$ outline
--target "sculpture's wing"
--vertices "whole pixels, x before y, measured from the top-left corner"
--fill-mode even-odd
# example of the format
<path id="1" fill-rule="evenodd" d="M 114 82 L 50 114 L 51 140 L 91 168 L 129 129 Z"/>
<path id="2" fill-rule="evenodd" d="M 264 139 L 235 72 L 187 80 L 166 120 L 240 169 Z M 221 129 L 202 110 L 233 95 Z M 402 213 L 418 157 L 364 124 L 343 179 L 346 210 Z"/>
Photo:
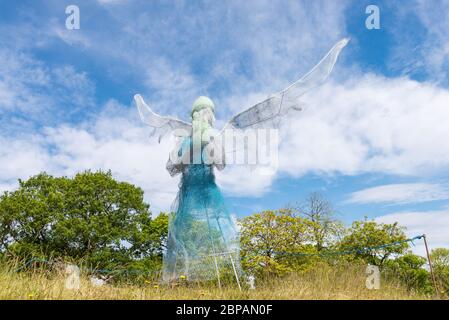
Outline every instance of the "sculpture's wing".
<path id="1" fill-rule="evenodd" d="M 166 134 L 170 132 L 174 132 L 176 134 L 181 136 L 183 135 L 190 134 L 191 130 L 191 124 L 175 118 L 167 116 L 161 116 L 152 111 L 150 107 L 146 104 L 142 97 L 138 93 L 134 97 L 135 102 L 139 112 L 139 114 L 143 122 L 150 126 L 154 128 L 153 134 L 159 134 L 158 141 L 160 142 L 161 138 Z"/>
<path id="2" fill-rule="evenodd" d="M 283 116 L 287 114 L 289 110 L 297 111 L 301 111 L 302 109 L 298 98 L 311 89 L 323 83 L 328 77 L 331 72 L 341 50 L 345 47 L 349 40 L 345 38 L 338 42 L 313 69 L 300 79 L 289 86 L 285 89 L 271 97 L 253 106 L 234 116 L 225 126 L 223 130 L 232 128 L 233 129 L 262 128 L 278 127 Z"/>

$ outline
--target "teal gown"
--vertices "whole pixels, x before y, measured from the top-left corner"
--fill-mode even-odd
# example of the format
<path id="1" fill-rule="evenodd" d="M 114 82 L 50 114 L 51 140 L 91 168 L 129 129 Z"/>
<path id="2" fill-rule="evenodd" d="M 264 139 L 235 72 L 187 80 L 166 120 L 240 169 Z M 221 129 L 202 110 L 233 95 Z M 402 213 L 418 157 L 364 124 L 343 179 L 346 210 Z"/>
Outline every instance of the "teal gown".
<path id="1" fill-rule="evenodd" d="M 181 164 L 173 165 L 170 160 L 167 164 L 167 169 L 171 175 L 181 174 L 178 194 L 173 204 L 170 217 L 168 237 L 163 260 L 163 280 L 168 281 L 174 281 L 181 277 L 191 280 L 206 280 L 239 275 L 241 271 L 239 260 L 239 238 L 237 228 L 226 207 L 224 199 L 215 181 L 214 165 L 205 164 L 203 158 L 200 164 Z M 189 137 L 184 139 L 178 151 L 178 156 L 191 151 L 192 141 Z"/>

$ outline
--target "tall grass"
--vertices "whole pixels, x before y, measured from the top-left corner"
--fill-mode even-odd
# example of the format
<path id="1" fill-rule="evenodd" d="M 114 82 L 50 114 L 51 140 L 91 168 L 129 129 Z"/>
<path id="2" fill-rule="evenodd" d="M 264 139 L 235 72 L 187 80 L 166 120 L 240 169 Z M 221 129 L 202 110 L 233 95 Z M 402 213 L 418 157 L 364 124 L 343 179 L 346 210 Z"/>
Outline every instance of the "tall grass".
<path id="1" fill-rule="evenodd" d="M 431 298 L 408 291 L 398 283 L 382 281 L 380 290 L 368 290 L 365 286 L 366 275 L 363 268 L 357 265 L 341 267 L 320 266 L 306 272 L 293 274 L 282 277 L 268 277 L 262 280 L 256 280 L 256 290 L 250 290 L 244 282 L 241 292 L 235 283 L 228 283 L 223 289 L 218 289 L 216 285 L 203 283 L 192 283 L 185 281 L 169 286 L 157 283 L 153 280 L 144 280 L 140 283 L 128 284 L 124 283 L 110 284 L 99 287 L 93 286 L 86 275 L 81 276 L 81 285 L 79 290 L 70 290 L 65 288 L 65 275 L 63 271 L 53 270 L 49 271 L 45 267 L 32 269 L 25 272 L 17 272 L 18 264 L 9 262 L 0 264 L 0 299 L 162 299 L 283 299 L 426 299 Z"/>

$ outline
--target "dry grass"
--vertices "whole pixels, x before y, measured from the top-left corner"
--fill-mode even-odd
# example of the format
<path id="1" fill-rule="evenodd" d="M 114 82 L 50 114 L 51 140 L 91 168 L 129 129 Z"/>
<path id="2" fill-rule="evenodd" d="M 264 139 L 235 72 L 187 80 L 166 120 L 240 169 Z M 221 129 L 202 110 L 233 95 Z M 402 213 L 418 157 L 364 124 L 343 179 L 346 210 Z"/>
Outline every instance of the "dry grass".
<path id="1" fill-rule="evenodd" d="M 343 268 L 339 270 L 329 267 L 321 267 L 309 272 L 281 278 L 272 278 L 263 282 L 259 281 L 256 290 L 243 289 L 241 293 L 236 286 L 219 290 L 215 286 L 196 284 L 180 284 L 174 287 L 168 287 L 150 281 L 146 281 L 140 285 L 107 285 L 100 287 L 95 287 L 91 285 L 87 278 L 82 278 L 79 291 L 65 289 L 65 276 L 61 273 L 49 273 L 42 270 L 18 273 L 10 266 L 1 266 L 0 271 L 0 299 L 167 299 L 171 300 L 180 299 L 263 299 L 271 300 L 278 299 L 428 299 L 428 297 L 408 292 L 398 284 L 382 282 L 380 290 L 368 290 L 365 286 L 366 275 L 360 267 Z"/>

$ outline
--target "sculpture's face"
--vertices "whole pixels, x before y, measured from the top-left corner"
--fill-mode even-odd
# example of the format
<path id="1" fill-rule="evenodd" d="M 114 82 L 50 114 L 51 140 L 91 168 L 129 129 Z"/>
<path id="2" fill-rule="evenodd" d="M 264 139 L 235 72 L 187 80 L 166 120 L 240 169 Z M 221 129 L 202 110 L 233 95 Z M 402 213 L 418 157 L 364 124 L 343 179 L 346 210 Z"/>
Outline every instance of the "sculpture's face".
<path id="1" fill-rule="evenodd" d="M 192 123 L 194 123 L 194 127 L 201 128 L 203 132 L 206 129 L 213 127 L 215 122 L 215 117 L 213 111 L 209 108 L 203 108 L 203 109 L 196 111 L 192 114 Z"/>
<path id="2" fill-rule="evenodd" d="M 202 146 L 210 142 L 210 137 L 213 125 L 215 121 L 214 112 L 214 106 L 213 102 L 209 98 L 204 96 L 199 96 L 195 101 L 192 107 L 192 135 L 193 141 L 195 145 L 200 145 L 200 141 Z"/>
<path id="3" fill-rule="evenodd" d="M 210 142 L 210 136 L 212 132 L 211 130 L 214 124 L 215 119 L 213 111 L 209 108 L 203 108 L 203 109 L 196 111 L 192 114 L 192 137 L 195 145 L 202 145 L 206 144 Z"/>

